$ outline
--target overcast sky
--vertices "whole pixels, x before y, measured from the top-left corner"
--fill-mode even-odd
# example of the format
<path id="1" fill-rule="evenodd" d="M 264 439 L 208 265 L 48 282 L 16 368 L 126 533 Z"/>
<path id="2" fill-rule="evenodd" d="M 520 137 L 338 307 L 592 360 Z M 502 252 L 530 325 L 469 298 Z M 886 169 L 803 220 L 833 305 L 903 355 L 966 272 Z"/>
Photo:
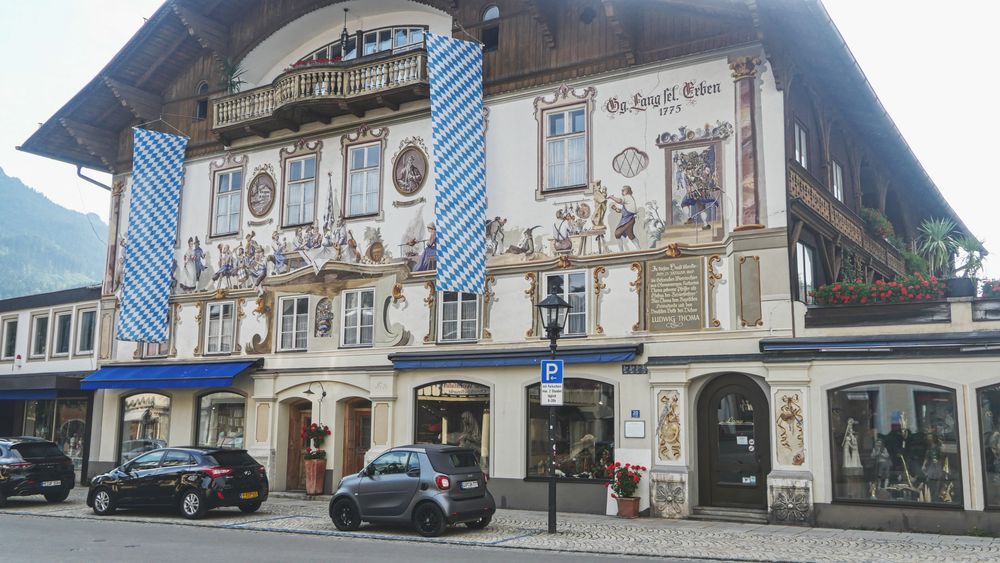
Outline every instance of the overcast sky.
<path id="1" fill-rule="evenodd" d="M 953 1 L 943 10 L 941 4 L 908 0 L 825 0 L 825 4 L 891 116 L 945 196 L 971 229 L 1000 255 L 1000 223 L 995 206 L 997 183 L 992 171 L 997 143 L 991 132 L 1000 131 L 1000 113 L 994 108 L 996 75 L 995 23 L 1000 15 L 1000 4 L 973 0 Z M 19 152 L 14 149 L 90 80 L 158 7 L 161 0 L 0 0 L 0 20 L 5 26 L 0 38 L 0 68 L 4 68 L 0 89 L 0 167 L 65 207 L 98 214 L 107 221 L 108 201 L 107 193 L 75 177 L 75 167 Z M 988 274 L 1000 278 L 1000 257 L 987 262 Z M 109 177 L 91 173 L 109 184 Z"/>

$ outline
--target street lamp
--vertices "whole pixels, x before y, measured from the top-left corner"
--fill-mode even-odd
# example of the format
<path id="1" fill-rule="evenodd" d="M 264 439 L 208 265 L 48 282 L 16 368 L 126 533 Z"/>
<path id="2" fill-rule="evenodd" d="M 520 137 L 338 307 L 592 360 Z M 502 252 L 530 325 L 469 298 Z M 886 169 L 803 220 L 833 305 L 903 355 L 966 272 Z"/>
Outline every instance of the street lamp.
<path id="1" fill-rule="evenodd" d="M 549 344 L 551 359 L 556 359 L 557 341 L 565 326 L 571 306 L 557 294 L 551 293 L 537 305 L 546 337 L 549 339 Z M 548 409 L 549 426 L 548 430 L 549 446 L 548 497 L 548 533 L 552 534 L 556 533 L 556 463 L 555 456 L 556 452 L 555 435 L 556 413 L 555 406 L 549 404 Z"/>
<path id="2" fill-rule="evenodd" d="M 322 404 L 323 400 L 327 395 L 327 393 L 321 382 L 316 382 L 319 386 L 321 390 L 321 393 L 319 401 L 317 422 L 321 423 L 322 408 Z M 315 392 L 311 388 L 313 384 L 311 381 L 308 386 L 306 391 L 303 392 L 304 395 L 309 396 L 315 395 Z"/>

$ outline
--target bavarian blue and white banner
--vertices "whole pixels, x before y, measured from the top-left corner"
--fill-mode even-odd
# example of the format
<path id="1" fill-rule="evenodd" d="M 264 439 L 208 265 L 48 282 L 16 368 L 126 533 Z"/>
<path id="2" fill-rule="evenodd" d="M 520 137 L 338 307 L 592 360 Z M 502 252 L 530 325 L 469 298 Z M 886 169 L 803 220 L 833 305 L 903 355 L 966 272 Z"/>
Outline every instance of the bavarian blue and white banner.
<path id="1" fill-rule="evenodd" d="M 123 278 L 121 290 L 117 338 L 124 341 L 165 342 L 169 337 L 168 311 L 172 280 L 172 269 L 177 228 L 178 206 L 183 179 L 186 146 L 189 138 L 134 127 L 133 171 Z"/>
<path id="2" fill-rule="evenodd" d="M 483 294 L 484 290 L 486 255 L 484 231 L 486 212 L 482 65 L 481 44 L 428 33 L 426 37 L 430 87 L 434 166 L 436 179 L 437 285 L 438 290 Z"/>

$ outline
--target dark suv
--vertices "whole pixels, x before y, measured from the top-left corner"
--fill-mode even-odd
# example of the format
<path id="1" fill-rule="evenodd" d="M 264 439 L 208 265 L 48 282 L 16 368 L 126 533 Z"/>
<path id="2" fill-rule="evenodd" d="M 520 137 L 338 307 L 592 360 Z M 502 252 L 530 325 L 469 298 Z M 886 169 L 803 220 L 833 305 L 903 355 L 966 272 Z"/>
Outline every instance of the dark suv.
<path id="1" fill-rule="evenodd" d="M 92 479 L 86 504 L 98 515 L 108 515 L 118 508 L 135 507 L 168 506 L 177 507 L 183 516 L 190 519 L 200 518 L 209 510 L 217 507 L 236 506 L 246 513 L 256 512 L 267 498 L 269 490 L 265 468 L 244 450 L 196 447 L 158 449 L 135 458 L 109 472 Z"/>
<path id="2" fill-rule="evenodd" d="M 495 511 L 495 501 L 486 488 L 487 479 L 480 467 L 475 451 L 471 449 L 445 445 L 414 445 L 394 448 L 382 454 L 357 474 L 345 476 L 330 503 L 330 515 L 335 526 L 342 531 L 358 530 L 362 521 L 385 523 L 409 523 L 423 536 L 431 537 L 440 535 L 450 524 L 463 523 L 474 529 L 482 529 L 489 524 Z"/>
<path id="3" fill-rule="evenodd" d="M 4 507 L 7 498 L 15 496 L 43 495 L 48 502 L 62 502 L 67 498 L 75 484 L 75 471 L 73 461 L 64 454 L 55 443 L 38 438 L 26 437 L 17 438 L 0 438 L 0 507 Z"/>

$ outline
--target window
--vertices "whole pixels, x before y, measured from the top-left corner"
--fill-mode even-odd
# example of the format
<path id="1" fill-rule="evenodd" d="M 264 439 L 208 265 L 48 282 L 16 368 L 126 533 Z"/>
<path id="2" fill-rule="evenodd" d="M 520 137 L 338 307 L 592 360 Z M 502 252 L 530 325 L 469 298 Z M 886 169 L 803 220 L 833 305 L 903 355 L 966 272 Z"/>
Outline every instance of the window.
<path id="1" fill-rule="evenodd" d="M 544 145 L 545 177 L 545 189 L 552 190 L 583 186 L 588 182 L 586 107 L 580 106 L 569 109 L 545 112 L 545 141 Z"/>
<path id="2" fill-rule="evenodd" d="M 385 453 L 372 462 L 369 468 L 370 474 L 374 476 L 400 474 L 405 474 L 409 461 L 410 452 L 402 451 L 395 451 Z"/>
<path id="3" fill-rule="evenodd" d="M 240 225 L 242 183 L 242 170 L 238 169 L 217 173 L 216 178 L 216 188 L 214 204 L 213 236 L 231 235 L 239 232 Z"/>
<path id="4" fill-rule="evenodd" d="M 425 385 L 415 390 L 417 408 L 415 438 L 415 443 L 445 444 L 467 447 L 477 452 L 479 465 L 486 474 L 489 468 L 490 398 L 490 391 L 489 387 L 473 383 L 454 381 Z"/>
<path id="5" fill-rule="evenodd" d="M 811 247 L 801 242 L 797 242 L 796 246 L 798 289 L 798 300 L 810 304 L 814 302 L 814 298 L 811 293 L 815 290 L 815 252 Z"/>
<path id="6" fill-rule="evenodd" d="M 7 360 L 15 358 L 16 354 L 17 331 L 18 325 L 17 318 L 4 320 L 2 326 L 2 354 L 0 354 L 0 359 Z"/>
<path id="7" fill-rule="evenodd" d="M 32 319 L 32 341 L 30 353 L 30 357 L 45 357 L 47 350 L 48 328 L 49 319 L 48 316 L 37 316 Z"/>
<path id="8" fill-rule="evenodd" d="M 56 313 L 55 320 L 55 327 L 53 356 L 64 356 L 69 354 L 71 338 L 72 316 L 72 312 Z"/>
<path id="9" fill-rule="evenodd" d="M 490 5 L 483 11 L 482 22 L 491 22 L 491 25 L 483 26 L 481 37 L 484 51 L 488 52 L 497 50 L 499 46 L 499 27 L 498 22 L 500 15 L 500 9 L 495 5 Z"/>
<path id="10" fill-rule="evenodd" d="M 985 498 L 987 508 L 1000 508 L 1000 384 L 978 390 L 981 449 L 983 458 Z"/>
<path id="11" fill-rule="evenodd" d="M 163 451 L 156 451 L 141 456 L 135 459 L 131 465 L 131 469 L 137 471 L 150 470 L 158 468 L 165 452 Z"/>
<path id="12" fill-rule="evenodd" d="M 564 379 L 564 405 L 556 408 L 556 465 L 557 475 L 563 478 L 580 479 L 608 479 L 606 466 L 614 462 L 615 419 L 614 390 L 613 385 L 582 379 Z M 527 477 L 546 477 L 549 460 L 548 408 L 540 405 L 540 384 L 528 386 L 528 438 Z"/>
<path id="13" fill-rule="evenodd" d="M 168 450 L 163 455 L 161 467 L 174 467 L 194 465 L 196 464 L 196 460 L 191 454 L 176 450 Z"/>
<path id="14" fill-rule="evenodd" d="M 223 354 L 232 352 L 234 335 L 234 306 L 232 302 L 214 303 L 209 304 L 207 339 L 207 345 L 206 350 L 208 354 Z"/>
<path id="15" fill-rule="evenodd" d="M 170 353 L 170 342 L 172 325 L 170 321 L 170 315 L 168 310 L 167 318 L 168 338 L 166 342 L 143 342 L 139 343 L 141 357 L 146 359 L 167 357 Z"/>
<path id="16" fill-rule="evenodd" d="M 374 143 L 365 145 L 350 147 L 348 163 L 348 186 L 349 184 L 347 215 L 352 216 L 368 215 L 378 213 L 379 209 L 381 162 L 381 143 Z"/>
<path id="17" fill-rule="evenodd" d="M 844 197 L 843 170 L 838 162 L 834 161 L 831 164 L 831 186 L 834 197 L 839 201 L 844 202 Z"/>
<path id="18" fill-rule="evenodd" d="M 310 156 L 303 158 L 289 161 L 287 165 L 287 177 L 285 199 L 285 226 L 292 226 L 312 223 L 314 219 L 315 196 L 316 186 L 316 156 Z"/>
<path id="19" fill-rule="evenodd" d="M 829 395 L 834 500 L 849 500 L 890 504 L 910 503 L 962 507 L 962 471 L 955 394 L 953 390 L 906 382 L 879 382 L 834 389 Z"/>
<path id="20" fill-rule="evenodd" d="M 202 120 L 207 119 L 208 113 L 208 98 L 197 99 L 197 102 L 195 116 L 195 120 Z M 209 88 L 207 83 L 203 81 L 199 85 L 197 91 L 197 96 L 207 96 Z"/>
<path id="21" fill-rule="evenodd" d="M 77 354 L 83 354 L 93 353 L 94 348 L 96 325 L 96 311 L 89 310 L 80 312 L 78 321 L 77 334 Z"/>
<path id="22" fill-rule="evenodd" d="M 146 452 L 167 446 L 169 427 L 171 399 L 164 395 L 153 393 L 141 393 L 123 398 L 122 405 L 120 461 L 123 463 L 137 457 Z"/>
<path id="23" fill-rule="evenodd" d="M 286 297 L 281 299 L 281 317 L 280 328 L 279 351 L 301 351 L 307 349 L 307 334 L 309 301 L 308 297 Z"/>
<path id="24" fill-rule="evenodd" d="M 24 402 L 24 416 L 23 435 L 51 440 L 54 428 L 55 408 L 56 401 L 52 400 L 29 400 Z"/>
<path id="25" fill-rule="evenodd" d="M 83 452 L 87 436 L 86 423 L 88 415 L 88 400 L 81 398 L 67 398 L 54 400 L 29 400 L 24 403 L 23 435 L 54 441 L 60 452 L 72 460 L 78 477 L 82 475 Z"/>
<path id="26" fill-rule="evenodd" d="M 578 336 L 587 334 L 587 310 L 586 276 L 584 271 L 564 274 L 551 274 L 546 277 L 546 295 L 555 294 L 559 296 L 569 303 L 570 308 L 563 336 Z"/>
<path id="27" fill-rule="evenodd" d="M 796 121 L 793 126 L 794 138 L 794 148 L 795 152 L 794 157 L 795 161 L 803 168 L 808 170 L 808 141 L 806 129 L 797 122 Z"/>
<path id="28" fill-rule="evenodd" d="M 244 396 L 231 392 L 218 392 L 202 396 L 199 400 L 199 412 L 197 436 L 197 446 L 208 447 L 244 448 L 246 400 Z"/>
<path id="29" fill-rule="evenodd" d="M 464 341 L 477 339 L 478 331 L 478 295 L 469 293 L 442 292 L 441 326 L 441 341 Z"/>
<path id="30" fill-rule="evenodd" d="M 374 289 L 364 289 L 360 290 L 343 292 L 343 320 L 344 324 L 343 341 L 343 346 L 369 346 L 373 345 L 374 323 Z"/>

